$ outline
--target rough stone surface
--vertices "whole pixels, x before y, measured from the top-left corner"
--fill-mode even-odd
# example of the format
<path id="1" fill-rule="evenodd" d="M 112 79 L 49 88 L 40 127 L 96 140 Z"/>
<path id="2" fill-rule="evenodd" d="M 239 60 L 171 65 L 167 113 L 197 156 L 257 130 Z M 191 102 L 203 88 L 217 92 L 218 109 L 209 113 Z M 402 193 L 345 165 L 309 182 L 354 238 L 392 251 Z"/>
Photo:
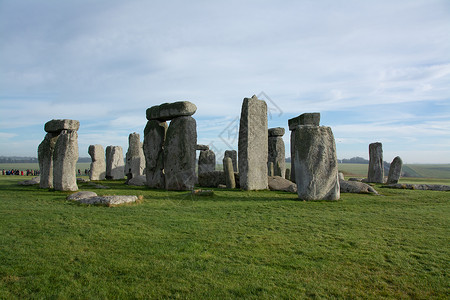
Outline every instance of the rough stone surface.
<path id="1" fill-rule="evenodd" d="M 291 168 L 290 179 L 292 182 L 296 182 L 295 169 L 294 165 L 295 149 L 295 130 L 293 130 L 291 131 L 290 142 L 291 160 Z"/>
<path id="2" fill-rule="evenodd" d="M 133 177 L 129 180 L 128 180 L 127 184 L 129 185 L 136 186 L 142 186 L 146 185 L 146 176 L 144 175 L 138 175 L 140 176 Z"/>
<path id="3" fill-rule="evenodd" d="M 290 180 L 291 180 L 291 170 L 290 168 L 286 168 L 285 173 L 285 179 Z"/>
<path id="4" fill-rule="evenodd" d="M 402 167 L 402 163 L 403 165 L 402 159 L 398 156 L 394 158 L 390 165 L 389 173 L 388 175 L 387 184 L 394 184 L 398 183 L 399 180 L 401 175 Z"/>
<path id="5" fill-rule="evenodd" d="M 402 184 L 396 183 L 398 184 L 390 184 L 382 187 L 389 188 L 403 189 L 422 190 L 443 191 L 450 191 L 450 186 L 446 185 L 441 185 L 421 184 Z"/>
<path id="6" fill-rule="evenodd" d="M 266 102 L 262 100 L 258 100 L 255 95 L 251 98 L 244 98 L 241 113 L 239 131 L 238 154 L 238 160 L 240 176 L 240 187 L 244 190 L 262 190 L 268 188 L 267 170 L 268 152 L 268 135 L 267 106 Z"/>
<path id="7" fill-rule="evenodd" d="M 286 179 L 279 176 L 269 176 L 268 179 L 268 185 L 270 190 L 283 191 L 295 193 L 297 192 L 297 185 L 294 183 Z"/>
<path id="8" fill-rule="evenodd" d="M 125 175 L 130 174 L 132 178 L 135 177 L 140 176 L 144 174 L 145 164 L 145 159 L 142 144 L 140 141 L 140 135 L 135 132 L 129 135 L 129 145 L 128 150 L 126 154 L 125 167 Z"/>
<path id="9" fill-rule="evenodd" d="M 338 177 L 339 181 L 344 180 L 345 180 L 344 174 L 342 172 L 338 172 Z"/>
<path id="10" fill-rule="evenodd" d="M 74 191 L 78 190 L 76 179 L 76 164 L 78 160 L 78 135 L 76 131 L 63 130 L 58 137 L 55 146 L 53 154 L 53 185 L 56 190 L 65 191 Z"/>
<path id="11" fill-rule="evenodd" d="M 47 132 L 55 133 L 59 133 L 60 131 L 65 130 L 78 131 L 80 124 L 81 123 L 77 120 L 63 119 L 54 119 L 52 120 L 47 122 L 44 126 L 44 130 Z"/>
<path id="12" fill-rule="evenodd" d="M 81 191 L 72 194 L 67 197 L 67 200 L 77 200 L 89 198 L 94 197 L 98 196 L 97 195 L 95 192 L 87 191 Z"/>
<path id="13" fill-rule="evenodd" d="M 165 188 L 164 169 L 164 143 L 168 126 L 166 122 L 161 122 L 153 120 L 148 122 L 144 130 L 144 145 L 143 145 L 146 162 L 146 185 L 151 188 L 156 188 L 161 189 Z"/>
<path id="14" fill-rule="evenodd" d="M 200 150 L 201 151 L 205 150 L 209 150 L 209 146 L 208 145 L 198 144 L 196 146 L 196 150 Z"/>
<path id="15" fill-rule="evenodd" d="M 105 153 L 104 149 L 102 145 L 97 144 L 95 145 L 90 145 L 88 149 L 88 152 L 91 157 L 92 161 L 90 165 L 90 174 L 89 176 L 90 180 L 104 180 L 106 176 L 106 168 Z"/>
<path id="16" fill-rule="evenodd" d="M 341 180 L 339 181 L 340 185 L 340 192 L 343 193 L 369 193 L 378 194 L 378 192 L 371 186 L 365 183 L 360 182 L 356 181 L 349 181 Z"/>
<path id="17" fill-rule="evenodd" d="M 284 178 L 285 176 L 286 163 L 285 162 L 285 145 L 283 140 L 281 136 L 268 136 L 268 162 L 273 163 L 274 169 L 273 176 L 279 176 Z"/>
<path id="18" fill-rule="evenodd" d="M 382 147 L 382 143 L 376 142 L 378 143 L 371 143 L 369 146 L 369 157 L 368 178 L 368 182 L 377 183 L 383 183 L 384 177 L 383 153 Z"/>
<path id="19" fill-rule="evenodd" d="M 295 130 L 296 127 L 300 125 L 310 125 L 319 126 L 320 124 L 320 113 L 305 113 L 293 118 L 288 120 L 289 130 Z"/>
<path id="20" fill-rule="evenodd" d="M 224 157 L 223 160 L 224 175 L 226 184 L 226 187 L 231 189 L 236 187 L 233 165 L 232 159 L 229 157 Z"/>
<path id="21" fill-rule="evenodd" d="M 275 127 L 277 128 L 272 128 L 268 129 L 268 136 L 271 137 L 279 137 L 284 136 L 285 132 L 285 129 L 281 127 Z"/>
<path id="22" fill-rule="evenodd" d="M 170 103 L 166 103 L 156 106 L 147 109 L 146 114 L 147 120 L 154 120 L 165 121 L 174 119 L 178 117 L 186 116 L 190 116 L 194 114 L 197 109 L 196 105 L 188 101 L 180 101 L 178 102 Z"/>
<path id="23" fill-rule="evenodd" d="M 40 177 L 35 177 L 30 180 L 27 180 L 19 182 L 18 185 L 22 185 L 26 186 L 31 185 L 35 185 L 40 183 Z"/>
<path id="24" fill-rule="evenodd" d="M 53 188 L 53 154 L 56 142 L 58 138 L 58 134 L 47 133 L 43 140 L 38 147 L 38 157 L 40 173 L 40 188 Z"/>
<path id="25" fill-rule="evenodd" d="M 197 139 L 196 122 L 194 118 L 187 116 L 189 117 L 179 117 L 172 120 L 167 131 L 164 149 L 164 156 L 165 186 L 167 190 L 192 190 L 194 186 L 196 179 L 195 169 L 196 165 L 196 151 Z"/>
<path id="26" fill-rule="evenodd" d="M 295 151 L 294 162 L 298 195 L 300 199 L 307 200 L 338 200 L 340 197 L 340 190 L 338 178 L 338 167 L 335 142 L 331 128 L 323 126 L 304 125 L 298 126 L 295 130 Z"/>
<path id="27" fill-rule="evenodd" d="M 221 184 L 222 184 L 226 185 L 226 181 L 224 171 L 215 171 L 211 172 L 208 172 L 199 174 L 198 179 L 198 185 L 202 187 L 217 187 Z"/>
<path id="28" fill-rule="evenodd" d="M 198 174 L 202 173 L 211 172 L 215 171 L 216 163 L 216 158 L 215 153 L 211 150 L 202 150 L 204 151 L 200 151 L 198 162 Z"/>
<path id="29" fill-rule="evenodd" d="M 229 157 L 233 160 L 232 161 L 234 172 L 238 172 L 237 154 L 237 151 L 235 150 L 226 150 L 224 154 L 224 157 Z"/>
<path id="30" fill-rule="evenodd" d="M 123 204 L 136 202 L 138 198 L 137 196 L 122 196 L 119 195 L 115 196 L 98 196 L 86 198 L 75 200 L 76 201 L 83 204 L 94 205 L 98 205 L 115 206 Z"/>
<path id="31" fill-rule="evenodd" d="M 106 178 L 109 179 L 116 180 L 125 178 L 124 177 L 124 167 L 123 150 L 121 146 L 108 146 L 106 150 Z"/>
<path id="32" fill-rule="evenodd" d="M 268 162 L 268 176 L 274 176 L 274 166 L 273 162 Z"/>

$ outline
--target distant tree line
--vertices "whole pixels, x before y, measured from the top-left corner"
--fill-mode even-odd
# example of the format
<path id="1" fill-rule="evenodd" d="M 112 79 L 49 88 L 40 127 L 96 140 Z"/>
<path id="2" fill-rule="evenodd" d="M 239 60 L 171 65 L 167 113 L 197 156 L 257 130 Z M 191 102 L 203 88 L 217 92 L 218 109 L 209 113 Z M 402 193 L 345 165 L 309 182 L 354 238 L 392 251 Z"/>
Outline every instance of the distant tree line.
<path id="1" fill-rule="evenodd" d="M 0 163 L 38 163 L 38 159 L 35 157 L 28 157 L 10 156 L 0 156 Z M 78 160 L 79 163 L 89 163 L 91 162 L 91 158 L 89 157 L 80 157 Z"/>

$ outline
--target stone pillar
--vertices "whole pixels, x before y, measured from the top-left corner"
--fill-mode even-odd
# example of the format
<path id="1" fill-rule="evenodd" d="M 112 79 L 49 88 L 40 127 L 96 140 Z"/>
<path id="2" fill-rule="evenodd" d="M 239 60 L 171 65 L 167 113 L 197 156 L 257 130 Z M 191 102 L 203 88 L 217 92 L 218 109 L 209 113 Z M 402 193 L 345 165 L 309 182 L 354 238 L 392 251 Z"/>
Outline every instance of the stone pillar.
<path id="1" fill-rule="evenodd" d="M 71 130 L 62 130 L 56 142 L 53 154 L 53 182 L 55 190 L 66 191 L 77 191 L 78 189 L 76 178 L 76 164 L 78 160 L 78 145 L 77 140 L 78 136 L 77 131 Z"/>
<path id="2" fill-rule="evenodd" d="M 384 179 L 383 153 L 382 148 L 382 143 L 377 142 L 375 143 L 371 143 L 369 146 L 369 159 L 368 178 L 368 182 L 377 183 L 383 183 Z"/>
<path id="3" fill-rule="evenodd" d="M 235 150 L 226 150 L 224 156 L 225 157 L 229 157 L 231 158 L 234 172 L 239 172 L 238 170 L 237 155 L 237 151 Z"/>
<path id="4" fill-rule="evenodd" d="M 387 182 L 387 184 L 394 184 L 398 183 L 399 180 L 401 175 L 402 167 L 402 159 L 398 156 L 394 158 L 390 165 L 388 177 Z"/>
<path id="5" fill-rule="evenodd" d="M 320 122 L 320 113 L 305 113 L 293 118 L 288 120 L 289 129 L 291 132 L 290 140 L 291 162 L 291 168 L 290 179 L 292 182 L 296 182 L 295 168 L 294 166 L 295 146 L 296 142 L 295 141 L 295 129 L 300 125 L 312 125 L 319 126 Z"/>
<path id="6" fill-rule="evenodd" d="M 196 180 L 195 170 L 196 162 L 196 150 L 197 140 L 196 123 L 195 119 L 189 116 L 176 117 L 171 121 L 167 131 L 164 149 L 164 157 L 165 184 L 166 190 L 192 190 Z"/>
<path id="7" fill-rule="evenodd" d="M 211 172 L 215 171 L 216 161 L 215 153 L 211 150 L 202 150 L 204 151 L 200 151 L 198 162 L 198 173 L 199 175 L 204 173 Z"/>
<path id="8" fill-rule="evenodd" d="M 166 137 L 166 133 L 168 126 L 166 122 L 161 122 L 157 120 L 149 120 L 144 130 L 144 151 L 146 162 L 146 185 L 151 188 L 165 189 L 164 172 L 164 160 L 163 155 L 164 142 Z"/>
<path id="9" fill-rule="evenodd" d="M 38 157 L 40 172 L 40 188 L 53 188 L 53 154 L 55 145 L 58 138 L 58 135 L 54 133 L 47 133 L 44 139 L 38 147 Z"/>
<path id="10" fill-rule="evenodd" d="M 267 165 L 268 148 L 267 105 L 265 101 L 259 100 L 255 95 L 250 98 L 244 98 L 241 113 L 239 131 L 238 154 L 238 160 L 240 176 L 240 187 L 244 190 L 262 190 L 268 188 Z"/>
<path id="11" fill-rule="evenodd" d="M 106 166 L 106 178 L 109 179 L 114 180 L 123 179 L 124 177 L 124 165 L 123 150 L 121 146 L 108 146 L 106 150 L 106 159 L 107 157 Z"/>
<path id="12" fill-rule="evenodd" d="M 285 171 L 286 167 L 285 162 L 285 145 L 282 137 L 285 133 L 285 129 L 280 127 L 275 128 L 268 129 L 268 161 L 273 163 L 274 168 L 274 172 L 272 176 L 279 176 L 285 179 Z"/>
<path id="13" fill-rule="evenodd" d="M 291 170 L 290 168 L 286 168 L 285 173 L 285 179 L 290 180 L 291 180 Z"/>
<path id="14" fill-rule="evenodd" d="M 335 142 L 333 134 L 330 127 L 309 125 L 299 125 L 295 130 L 295 149 L 294 162 L 297 187 L 297 192 L 300 199 L 307 200 L 338 200 L 340 197 L 340 189 L 338 177 L 338 167 Z"/>
<path id="15" fill-rule="evenodd" d="M 145 159 L 144 154 L 140 140 L 140 135 L 135 132 L 129 135 L 129 145 L 128 150 L 126 154 L 125 173 L 124 175 L 131 173 L 131 177 L 134 178 L 143 175 L 145 166 Z"/>
<path id="16" fill-rule="evenodd" d="M 91 157 L 92 161 L 90 165 L 90 174 L 89 176 L 90 180 L 104 180 L 106 176 L 106 171 L 105 152 L 102 145 L 97 144 L 95 145 L 90 145 L 88 149 L 88 152 Z"/>
<path id="17" fill-rule="evenodd" d="M 268 176 L 274 176 L 274 166 L 273 162 L 268 162 Z"/>
<path id="18" fill-rule="evenodd" d="M 235 177 L 234 174 L 234 170 L 232 160 L 230 157 L 225 156 L 223 160 L 224 174 L 225 175 L 226 187 L 231 189 L 236 187 Z"/>

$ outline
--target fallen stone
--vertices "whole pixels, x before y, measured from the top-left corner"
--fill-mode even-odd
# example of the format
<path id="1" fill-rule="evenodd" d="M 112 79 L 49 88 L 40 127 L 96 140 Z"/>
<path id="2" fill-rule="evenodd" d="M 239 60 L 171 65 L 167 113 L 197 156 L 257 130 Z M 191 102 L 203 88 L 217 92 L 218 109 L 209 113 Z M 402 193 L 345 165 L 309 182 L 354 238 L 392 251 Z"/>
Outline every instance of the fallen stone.
<path id="1" fill-rule="evenodd" d="M 214 191 L 212 190 L 208 190 L 196 189 L 198 190 L 193 190 L 191 193 L 192 195 L 197 196 L 214 196 Z"/>
<path id="2" fill-rule="evenodd" d="M 297 185 L 294 183 L 286 179 L 279 176 L 269 176 L 268 179 L 268 185 L 270 190 L 283 191 L 295 193 L 297 192 Z"/>
<path id="3" fill-rule="evenodd" d="M 171 103 L 166 103 L 156 106 L 151 107 L 147 109 L 146 114 L 147 120 L 154 120 L 165 121 L 174 119 L 180 117 L 193 115 L 197 109 L 196 105 L 188 101 L 181 101 L 177 102 Z"/>
<path id="4" fill-rule="evenodd" d="M 209 150 L 209 146 L 208 145 L 198 144 L 196 146 L 196 150 L 204 151 L 205 150 Z"/>
<path id="5" fill-rule="evenodd" d="M 441 191 L 450 191 L 450 186 L 446 185 L 442 185 L 424 184 L 402 184 L 398 183 L 396 184 L 392 184 L 381 186 L 384 188 L 406 189 L 417 190 L 422 190 Z"/>
<path id="6" fill-rule="evenodd" d="M 288 120 L 289 129 L 290 131 L 295 130 L 296 127 L 300 125 L 310 125 L 319 126 L 320 124 L 320 113 L 305 113 L 293 118 Z"/>
<path id="7" fill-rule="evenodd" d="M 77 178 L 77 180 L 76 178 L 77 182 L 81 183 L 85 183 L 90 182 L 90 179 L 82 178 Z"/>
<path id="8" fill-rule="evenodd" d="M 47 132 L 55 133 L 59 133 L 60 131 L 65 130 L 78 131 L 78 130 L 80 126 L 80 122 L 78 120 L 62 119 L 54 119 L 52 120 L 47 122 L 44 126 L 44 130 Z"/>
<path id="9" fill-rule="evenodd" d="M 35 185 L 40 183 L 40 177 L 35 177 L 30 180 L 26 180 L 24 181 L 18 182 L 18 185 L 22 185 L 26 186 L 31 185 Z"/>
<path id="10" fill-rule="evenodd" d="M 133 177 L 129 180 L 128 180 L 127 184 L 129 185 L 136 186 L 142 186 L 146 185 L 146 176 L 144 175 L 138 175 L 140 176 Z"/>
<path id="11" fill-rule="evenodd" d="M 118 205 L 137 202 L 135 201 L 139 200 L 137 196 L 121 196 L 116 195 L 112 196 L 97 196 L 86 198 L 75 200 L 76 201 L 83 204 L 94 205 L 119 206 Z"/>
<path id="12" fill-rule="evenodd" d="M 357 178 L 351 177 L 353 178 L 349 178 L 348 181 L 355 181 L 360 182 L 364 179 L 362 178 Z"/>
<path id="13" fill-rule="evenodd" d="M 109 187 L 104 185 L 92 183 L 93 182 L 89 183 L 89 186 L 92 186 L 93 188 L 102 189 L 109 189 Z"/>
<path id="14" fill-rule="evenodd" d="M 340 187 L 340 192 L 343 193 L 372 193 L 378 195 L 378 192 L 371 186 L 365 183 L 360 182 L 356 181 L 349 181 L 341 180 L 339 181 Z"/>
<path id="15" fill-rule="evenodd" d="M 67 200 L 73 200 L 75 201 L 88 198 L 95 197 L 98 195 L 94 192 L 88 191 L 81 191 L 72 194 L 68 196 L 67 195 Z"/>
<path id="16" fill-rule="evenodd" d="M 394 184 L 398 183 L 399 180 L 401 175 L 402 167 L 402 163 L 403 165 L 401 158 L 398 156 L 394 158 L 390 165 L 390 167 L 388 175 L 387 184 Z"/>
<path id="17" fill-rule="evenodd" d="M 281 127 L 275 127 L 277 128 L 272 128 L 268 129 L 268 136 L 271 137 L 280 137 L 284 135 L 285 133 L 285 129 Z"/>

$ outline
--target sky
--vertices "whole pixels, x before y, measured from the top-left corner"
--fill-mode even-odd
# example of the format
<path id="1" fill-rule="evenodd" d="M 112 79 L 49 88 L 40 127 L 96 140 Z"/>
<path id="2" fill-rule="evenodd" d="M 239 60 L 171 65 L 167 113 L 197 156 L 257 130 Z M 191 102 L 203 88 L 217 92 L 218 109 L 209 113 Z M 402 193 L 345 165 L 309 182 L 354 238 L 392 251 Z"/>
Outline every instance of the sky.
<path id="1" fill-rule="evenodd" d="M 268 127 L 285 127 L 286 157 L 290 152 L 288 119 L 310 112 L 321 112 L 321 125 L 331 127 L 335 138 L 338 158 L 368 157 L 368 144 L 375 142 L 383 143 L 384 160 L 389 161 L 399 155 L 405 163 L 450 163 L 450 0 L 389 0 L 345 1 L 341 0 L 255 1 L 157 1 L 79 0 L 75 1 L 45 0 L 0 0 L 0 156 L 37 156 L 37 147 L 45 136 L 44 124 L 51 119 L 75 119 L 80 121 L 78 140 L 80 157 L 88 157 L 88 146 L 94 144 L 122 146 L 125 153 L 128 146 L 128 135 L 133 132 L 140 133 L 142 141 L 147 108 L 167 102 L 190 101 L 197 105 L 197 111 L 193 116 L 197 122 L 198 144 L 209 144 L 219 162 L 227 149 L 237 149 L 237 132 L 243 98 L 256 95 L 268 103 Z"/>

